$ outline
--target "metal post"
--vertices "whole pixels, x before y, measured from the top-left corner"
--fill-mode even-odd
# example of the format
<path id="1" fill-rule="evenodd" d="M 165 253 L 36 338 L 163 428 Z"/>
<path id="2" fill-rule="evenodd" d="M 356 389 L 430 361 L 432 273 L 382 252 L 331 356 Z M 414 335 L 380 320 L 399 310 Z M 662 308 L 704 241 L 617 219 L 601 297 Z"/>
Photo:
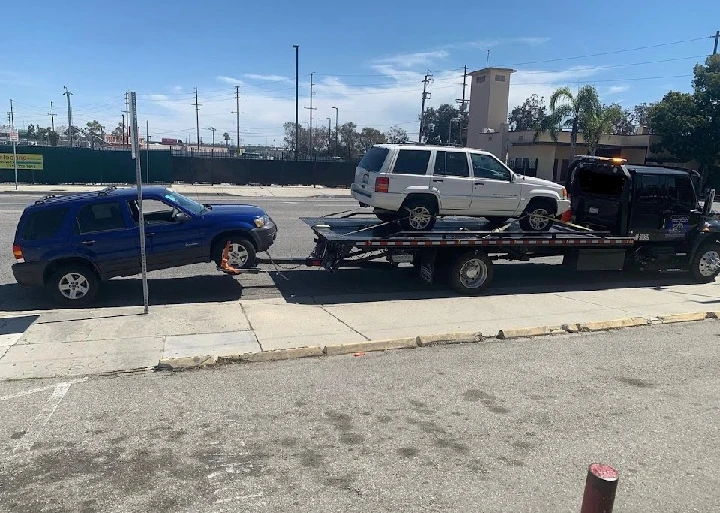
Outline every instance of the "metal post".
<path id="1" fill-rule="evenodd" d="M 149 183 L 149 137 L 150 139 L 149 130 L 149 120 L 146 120 L 146 183 Z"/>
<path id="2" fill-rule="evenodd" d="M 14 100 L 10 99 L 10 110 L 9 114 L 11 126 L 11 133 L 13 152 L 14 171 L 15 177 L 15 190 L 19 189 L 18 188 L 18 175 L 17 164 L 16 143 L 15 138 L 17 134 L 16 133 L 14 125 L 14 110 L 13 101 Z"/>
<path id="3" fill-rule="evenodd" d="M 142 280 L 144 310 L 144 314 L 147 314 L 149 309 L 146 255 L 146 247 L 145 230 L 142 195 L 142 183 L 141 166 L 139 150 L 139 137 L 137 128 L 136 92 L 130 92 L 130 126 L 132 142 L 132 155 L 136 163 L 136 182 L 137 188 L 139 217 L 138 222 L 140 242 Z"/>
<path id="4" fill-rule="evenodd" d="M 596 463 L 590 465 L 586 479 L 586 484 L 580 513 L 612 513 L 616 492 L 619 477 L 617 471 L 613 468 L 607 465 Z"/>
<path id="5" fill-rule="evenodd" d="M 12 145 L 13 149 L 14 170 L 15 176 L 15 190 L 18 190 L 18 173 L 17 160 L 16 147 L 16 143 L 13 139 L 13 141 Z M 14 131 L 14 126 L 10 129 Z"/>
<path id="6" fill-rule="evenodd" d="M 240 115 L 239 106 L 239 86 L 236 86 L 236 156 L 239 155 L 240 138 L 239 121 L 239 113 Z"/>

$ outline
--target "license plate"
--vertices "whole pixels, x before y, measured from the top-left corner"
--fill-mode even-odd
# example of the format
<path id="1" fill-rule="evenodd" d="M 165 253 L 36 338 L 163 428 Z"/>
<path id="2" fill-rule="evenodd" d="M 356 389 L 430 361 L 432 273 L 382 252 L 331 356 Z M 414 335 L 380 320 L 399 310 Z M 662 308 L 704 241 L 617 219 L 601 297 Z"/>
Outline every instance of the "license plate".
<path id="1" fill-rule="evenodd" d="M 589 209 L 589 213 L 592 214 L 598 214 L 599 212 L 599 208 L 595 207 L 590 207 Z"/>

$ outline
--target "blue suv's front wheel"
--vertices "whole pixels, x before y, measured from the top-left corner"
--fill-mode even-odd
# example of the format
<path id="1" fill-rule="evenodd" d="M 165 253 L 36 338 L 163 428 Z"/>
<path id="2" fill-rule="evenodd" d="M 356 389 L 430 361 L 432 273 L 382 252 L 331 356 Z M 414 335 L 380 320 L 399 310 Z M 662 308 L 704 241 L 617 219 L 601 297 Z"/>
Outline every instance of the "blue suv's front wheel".
<path id="1" fill-rule="evenodd" d="M 91 303 L 97 293 L 99 286 L 99 281 L 94 271 L 86 266 L 72 264 L 59 267 L 52 275 L 46 285 L 56 301 L 65 306 L 72 307 L 80 307 L 85 306 Z"/>

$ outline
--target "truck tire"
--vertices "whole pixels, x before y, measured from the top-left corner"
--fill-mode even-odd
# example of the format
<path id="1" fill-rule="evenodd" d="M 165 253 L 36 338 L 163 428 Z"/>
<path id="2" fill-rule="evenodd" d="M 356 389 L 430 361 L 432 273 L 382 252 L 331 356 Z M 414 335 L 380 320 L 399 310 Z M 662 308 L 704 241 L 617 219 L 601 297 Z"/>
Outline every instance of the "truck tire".
<path id="1" fill-rule="evenodd" d="M 67 264 L 59 267 L 50 277 L 46 284 L 49 291 L 57 303 L 66 307 L 83 307 L 92 303 L 99 289 L 100 282 L 94 270 L 87 266 L 80 264 Z"/>
<path id="2" fill-rule="evenodd" d="M 256 264 L 256 252 L 252 243 L 238 234 L 232 234 L 227 237 L 223 237 L 216 242 L 212 252 L 212 259 L 219 268 L 222 260 L 222 255 L 228 241 L 230 242 L 230 251 L 228 257 L 228 266 L 240 269 L 253 268 Z"/>
<path id="3" fill-rule="evenodd" d="M 418 198 L 409 198 L 403 205 L 399 214 L 400 223 L 403 230 L 410 231 L 431 231 L 435 224 L 437 215 L 436 204 L 428 199 Z"/>
<path id="4" fill-rule="evenodd" d="M 694 277 L 698 282 L 707 283 L 714 281 L 720 271 L 720 244 L 716 242 L 712 242 L 701 245 L 691 259 L 689 268 Z"/>
<path id="5" fill-rule="evenodd" d="M 454 290 L 465 295 L 478 295 L 490 284 L 493 278 L 493 266 L 492 262 L 484 253 L 475 251 L 461 253 L 452 263 L 450 267 L 450 284 Z"/>
<path id="6" fill-rule="evenodd" d="M 552 200 L 544 199 L 533 199 L 526 208 L 520 221 L 521 228 L 525 231 L 548 231 L 553 224 L 553 220 L 547 218 L 553 218 L 557 209 Z"/>

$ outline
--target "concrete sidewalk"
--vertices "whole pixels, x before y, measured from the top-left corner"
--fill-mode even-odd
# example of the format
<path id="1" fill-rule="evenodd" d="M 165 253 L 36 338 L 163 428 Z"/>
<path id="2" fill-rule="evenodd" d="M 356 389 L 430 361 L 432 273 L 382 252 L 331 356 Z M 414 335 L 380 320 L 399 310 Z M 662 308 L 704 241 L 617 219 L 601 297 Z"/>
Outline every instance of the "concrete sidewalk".
<path id="1" fill-rule="evenodd" d="M 350 189 L 338 188 L 328 188 L 321 186 L 240 186 L 224 184 L 218 185 L 196 184 L 169 184 L 167 187 L 187 196 L 210 195 L 218 195 L 248 197 L 304 198 L 325 197 L 350 197 Z M 29 194 L 33 195 L 66 194 L 97 191 L 106 186 L 101 184 L 93 185 L 35 185 L 21 184 L 16 191 L 14 184 L 0 184 L 0 194 Z M 133 183 L 126 186 L 134 186 Z"/>
<path id="2" fill-rule="evenodd" d="M 682 319 L 704 318 L 707 312 L 720 311 L 720 282 L 703 285 L 686 285 L 503 295 L 428 298 L 421 293 L 406 295 L 402 300 L 381 296 L 323 297 L 320 303 L 310 297 L 292 299 L 245 300 L 217 303 L 151 306 L 150 315 L 142 316 L 140 307 L 120 307 L 80 310 L 32 311 L 0 314 L 0 380 L 80 375 L 153 368 L 163 361 L 173 367 L 196 366 L 209 362 L 240 360 L 250 361 L 415 346 L 436 341 L 475 341 L 489 337 L 507 337 L 556 332 L 563 324 L 567 330 L 578 330 L 577 324 L 626 319 L 620 323 L 595 326 L 626 326 L 676 320 L 671 315 L 699 313 Z M 539 330 L 515 331 L 512 330 L 545 327 Z"/>

